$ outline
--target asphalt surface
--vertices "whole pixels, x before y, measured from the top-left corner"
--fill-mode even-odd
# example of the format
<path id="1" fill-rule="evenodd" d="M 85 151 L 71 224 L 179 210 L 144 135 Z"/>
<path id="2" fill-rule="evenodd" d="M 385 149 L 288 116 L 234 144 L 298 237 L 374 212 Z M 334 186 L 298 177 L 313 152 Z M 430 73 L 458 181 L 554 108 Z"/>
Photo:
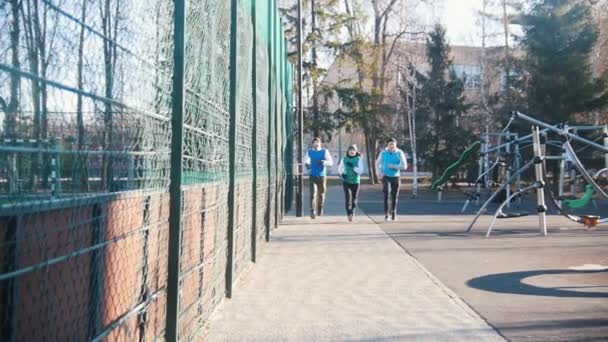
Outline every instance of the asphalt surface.
<path id="1" fill-rule="evenodd" d="M 530 213 L 530 216 L 498 220 L 490 238 L 484 237 L 491 218 L 488 214 L 482 216 L 469 234 L 465 232 L 478 207 L 471 205 L 465 214 L 459 213 L 466 196 L 455 191 L 444 195 L 445 202 L 437 203 L 435 194 L 423 191 L 418 199 L 411 199 L 411 191 L 402 191 L 398 207 L 400 215 L 396 222 L 384 222 L 381 186 L 363 185 L 360 196 L 360 207 L 368 215 L 407 252 L 453 291 L 505 337 L 513 341 L 608 341 L 608 225 L 599 226 L 591 231 L 556 214 L 547 216 L 549 236 L 540 236 L 533 198 L 526 199 L 520 208 L 511 208 L 513 212 Z M 608 215 L 608 201 L 598 201 L 598 208 L 590 206 L 579 213 Z M 488 212 L 493 213 L 497 206 L 493 204 Z"/>
<path id="2" fill-rule="evenodd" d="M 259 260 L 235 284 L 232 298 L 225 300 L 215 312 L 200 340 L 207 341 L 433 341 L 504 341 L 503 337 L 456 295 L 406 252 L 367 216 L 360 213 L 353 222 L 348 222 L 344 214 L 341 188 L 332 187 L 328 196 L 325 215 L 312 220 L 308 217 L 286 217 L 279 228 L 272 233 L 271 243 L 265 246 Z"/>

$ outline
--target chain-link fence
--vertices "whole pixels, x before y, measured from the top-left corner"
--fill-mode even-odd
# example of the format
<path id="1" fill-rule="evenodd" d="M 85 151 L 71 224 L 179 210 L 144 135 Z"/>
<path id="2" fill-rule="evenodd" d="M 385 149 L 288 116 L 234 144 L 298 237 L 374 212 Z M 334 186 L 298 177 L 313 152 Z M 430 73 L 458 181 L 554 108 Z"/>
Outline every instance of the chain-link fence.
<path id="1" fill-rule="evenodd" d="M 281 22 L 274 0 L 185 0 L 185 14 L 177 10 L 182 0 L 8 0 L 0 3 L 0 153 L 0 341 L 162 340 L 173 338 L 167 331 L 174 324 L 179 340 L 195 340 L 212 310 L 231 289 L 231 285 L 257 254 L 291 204 L 292 98 L 292 67 L 288 62 Z M 170 277 L 172 260 L 178 263 L 177 279 Z M 175 143 L 179 125 L 184 148 Z M 179 242 L 176 252 L 169 247 L 173 237 Z M 177 219 L 169 214 L 176 203 L 179 215 Z M 184 45 L 179 44 L 181 22 Z M 178 303 L 176 312 L 171 311 L 171 303 Z M 172 192 L 171 180 L 179 191 Z"/>

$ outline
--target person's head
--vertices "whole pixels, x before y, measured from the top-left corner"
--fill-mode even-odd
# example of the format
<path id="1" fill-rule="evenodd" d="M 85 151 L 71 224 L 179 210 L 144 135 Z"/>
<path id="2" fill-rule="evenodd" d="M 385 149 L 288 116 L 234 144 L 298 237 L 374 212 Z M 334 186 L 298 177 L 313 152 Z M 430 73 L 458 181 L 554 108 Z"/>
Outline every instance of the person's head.
<path id="1" fill-rule="evenodd" d="M 312 141 L 312 147 L 315 149 L 317 149 L 321 147 L 321 139 L 319 137 L 315 137 Z"/>
<path id="2" fill-rule="evenodd" d="M 396 145 L 397 143 L 395 139 L 394 138 L 390 138 L 386 140 L 387 149 L 390 151 L 395 151 L 397 147 Z"/>
<path id="3" fill-rule="evenodd" d="M 350 145 L 347 151 L 347 154 L 352 157 L 354 157 L 358 152 L 357 146 L 355 144 L 351 144 L 353 145 Z"/>

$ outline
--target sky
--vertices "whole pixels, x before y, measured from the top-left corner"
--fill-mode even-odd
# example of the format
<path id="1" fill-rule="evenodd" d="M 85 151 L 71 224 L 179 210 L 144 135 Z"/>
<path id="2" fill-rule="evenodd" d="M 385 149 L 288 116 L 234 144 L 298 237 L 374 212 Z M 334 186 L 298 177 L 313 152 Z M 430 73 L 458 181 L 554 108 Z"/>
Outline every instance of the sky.
<path id="1" fill-rule="evenodd" d="M 447 35 L 451 45 L 468 45 L 481 46 L 481 32 L 478 13 L 482 8 L 482 0 L 442 0 L 435 10 L 435 14 L 446 28 Z M 488 45 L 499 45 L 503 44 L 502 35 L 500 34 L 502 31 L 499 23 L 494 23 L 492 28 L 490 23 L 488 30 L 495 33 L 497 37 L 489 38 Z M 517 33 L 518 28 L 511 24 L 510 29 L 513 33 Z M 494 7 L 494 10 L 499 10 L 499 8 Z"/>
<path id="2" fill-rule="evenodd" d="M 440 5 L 437 14 L 441 18 L 441 22 L 446 28 L 449 41 L 453 45 L 467 45 L 474 44 L 479 40 L 476 25 L 477 17 L 476 13 L 481 7 L 482 0 L 444 0 L 443 6 Z"/>

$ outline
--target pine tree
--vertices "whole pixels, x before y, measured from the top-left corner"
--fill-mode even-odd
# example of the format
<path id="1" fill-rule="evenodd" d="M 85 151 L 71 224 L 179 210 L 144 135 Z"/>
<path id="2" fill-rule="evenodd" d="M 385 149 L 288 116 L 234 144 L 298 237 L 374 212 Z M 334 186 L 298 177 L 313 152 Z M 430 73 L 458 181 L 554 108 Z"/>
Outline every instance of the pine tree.
<path id="1" fill-rule="evenodd" d="M 526 53 L 525 67 L 528 74 L 527 91 L 529 109 L 535 115 L 549 122 L 561 122 L 571 120 L 574 114 L 594 109 L 608 101 L 603 81 L 593 79 L 589 57 L 598 36 L 596 28 L 591 19 L 591 9 L 586 1 L 566 0 L 543 0 L 536 3 L 522 19 L 523 34 L 522 45 Z"/>
<path id="2" fill-rule="evenodd" d="M 419 125 L 417 129 L 420 139 L 421 158 L 430 164 L 434 177 L 451 162 L 455 160 L 466 144 L 468 137 L 467 133 L 459 126 L 459 117 L 468 109 L 464 97 L 464 84 L 450 68 L 452 63 L 449 58 L 450 48 L 446 41 L 444 28 L 437 24 L 427 39 L 427 57 L 430 69 L 426 76 L 419 72 L 417 76 L 420 87 L 417 113 Z"/>

